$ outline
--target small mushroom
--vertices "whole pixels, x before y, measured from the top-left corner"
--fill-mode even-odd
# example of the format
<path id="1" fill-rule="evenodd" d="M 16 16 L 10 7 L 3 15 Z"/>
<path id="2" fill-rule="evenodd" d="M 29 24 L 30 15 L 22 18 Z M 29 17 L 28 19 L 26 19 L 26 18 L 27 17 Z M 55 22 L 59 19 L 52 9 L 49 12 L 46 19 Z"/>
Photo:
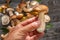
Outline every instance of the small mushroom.
<path id="1" fill-rule="evenodd" d="M 28 6 L 23 8 L 24 12 L 29 12 L 33 11 L 34 8 L 38 5 L 40 4 L 36 1 L 30 1 L 32 2 L 28 1 L 27 0 L 26 5 L 26 6 Z"/>
<path id="2" fill-rule="evenodd" d="M 27 1 L 26 4 L 27 8 L 30 8 L 30 4 L 29 6 L 30 2 L 31 1 Z"/>
<path id="3" fill-rule="evenodd" d="M 9 8 L 5 5 L 0 6 L 3 8 L 3 13 L 6 13 L 6 9 Z"/>
<path id="4" fill-rule="evenodd" d="M 7 34 L 3 35 L 5 34 L 1 34 L 1 37 L 4 39 L 6 36 L 7 38 L 8 32 Z"/>
<path id="5" fill-rule="evenodd" d="M 40 5 L 39 4 L 39 2 L 35 1 L 31 1 L 30 4 L 32 6 Z"/>
<path id="6" fill-rule="evenodd" d="M 14 9 L 12 8 L 7 8 L 7 12 L 8 12 L 11 19 L 15 19 L 16 17 L 17 16 L 13 14 Z"/>
<path id="7" fill-rule="evenodd" d="M 23 9 L 26 5 L 26 3 L 22 0 L 22 2 L 20 2 L 16 8 L 17 12 L 21 12 L 20 13 L 24 10 Z"/>
<path id="8" fill-rule="evenodd" d="M 30 13 L 25 13 L 27 14 L 27 18 L 30 18 L 34 16 Z"/>
<path id="9" fill-rule="evenodd" d="M 10 31 L 12 28 L 13 27 L 9 26 L 6 28 Z"/>
<path id="10" fill-rule="evenodd" d="M 30 1 L 27 1 L 26 4 L 27 7 L 23 7 L 23 11 L 26 12 L 31 12 L 32 11 L 34 7 L 30 7 L 29 3 L 30 5 Z"/>
<path id="11" fill-rule="evenodd" d="M 1 18 L 2 22 L 2 25 L 8 25 L 10 21 L 10 19 L 8 15 L 6 15 L 2 16 L 2 20 Z"/>
<path id="12" fill-rule="evenodd" d="M 49 16 L 47 15 L 45 15 L 45 22 L 49 22 L 51 20 Z"/>
<path id="13" fill-rule="evenodd" d="M 21 12 L 20 15 L 17 11 L 15 12 L 17 19 L 21 19 L 23 16 L 23 14 Z"/>

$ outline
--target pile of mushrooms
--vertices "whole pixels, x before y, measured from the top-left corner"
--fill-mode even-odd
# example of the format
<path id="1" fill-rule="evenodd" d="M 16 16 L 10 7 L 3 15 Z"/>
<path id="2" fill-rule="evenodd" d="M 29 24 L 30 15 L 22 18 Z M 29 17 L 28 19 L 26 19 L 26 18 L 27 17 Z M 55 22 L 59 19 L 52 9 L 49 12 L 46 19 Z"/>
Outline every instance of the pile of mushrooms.
<path id="1" fill-rule="evenodd" d="M 5 8 L 3 10 L 7 12 L 7 14 L 4 15 L 8 15 L 8 16 L 5 16 L 5 17 L 8 17 L 9 16 L 9 18 L 10 20 L 7 20 L 7 22 L 11 22 L 11 24 L 12 26 L 16 26 L 17 24 L 20 23 L 20 22 L 32 17 L 31 17 L 38 16 L 41 23 L 40 27 L 37 29 L 38 32 L 43 32 L 45 29 L 46 22 L 49 22 L 50 21 L 50 17 L 47 14 L 49 10 L 48 8 L 46 5 L 39 4 L 39 2 L 36 1 L 27 1 L 26 3 L 22 2 L 15 8 L 15 10 L 13 8 L 11 8 L 10 7 L 9 8 L 6 6 L 3 7 L 3 6 L 1 6 L 1 10 L 2 10 L 2 8 Z M 10 29 L 12 27 L 8 26 L 8 29 Z M 4 35 L 1 35 L 4 38 L 7 34 L 5 36 Z M 5 24 L 2 22 L 3 23 L 2 25 Z M 4 17 L 2 17 L 4 19 Z M 4 21 L 6 21 L 4 20 Z M 6 10 L 5 9 L 6 9 Z M 2 20 L 3 21 L 3 20 Z M 8 23 L 9 24 L 9 23 Z M 6 24 L 7 25 L 7 24 Z"/>

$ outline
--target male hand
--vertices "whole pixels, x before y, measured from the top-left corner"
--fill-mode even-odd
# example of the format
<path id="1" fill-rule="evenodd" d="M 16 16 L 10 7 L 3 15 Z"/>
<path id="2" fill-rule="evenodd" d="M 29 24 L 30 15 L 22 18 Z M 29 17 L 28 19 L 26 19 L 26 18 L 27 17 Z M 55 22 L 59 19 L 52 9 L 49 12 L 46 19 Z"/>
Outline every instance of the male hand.
<path id="1" fill-rule="evenodd" d="M 10 28 L 8 35 L 3 39 L 6 40 L 37 40 L 42 37 L 43 37 L 44 33 L 45 32 L 39 33 L 35 30 L 39 27 L 40 23 L 40 22 L 37 17 L 33 17 L 33 18 L 28 19 L 18 24 L 17 26 Z"/>

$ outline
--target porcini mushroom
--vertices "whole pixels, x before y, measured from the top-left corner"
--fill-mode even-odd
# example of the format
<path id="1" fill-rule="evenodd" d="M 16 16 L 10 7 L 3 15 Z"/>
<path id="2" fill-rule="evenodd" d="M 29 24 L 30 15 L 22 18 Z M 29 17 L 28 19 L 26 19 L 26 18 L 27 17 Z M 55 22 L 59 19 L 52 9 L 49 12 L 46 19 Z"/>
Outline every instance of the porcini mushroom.
<path id="1" fill-rule="evenodd" d="M 9 8 L 5 5 L 0 6 L 3 8 L 3 13 L 6 13 L 6 9 Z"/>
<path id="2" fill-rule="evenodd" d="M 11 19 L 15 19 L 16 17 L 17 16 L 13 14 L 14 9 L 12 8 L 7 8 L 7 12 L 8 12 Z"/>
<path id="3" fill-rule="evenodd" d="M 39 4 L 39 2 L 35 1 L 31 1 L 30 4 L 32 6 L 40 5 Z"/>
<path id="4" fill-rule="evenodd" d="M 30 7 L 29 3 L 30 5 L 30 1 L 27 1 L 26 4 L 27 7 L 23 7 L 24 12 L 31 12 L 32 11 L 34 7 Z"/>
<path id="5" fill-rule="evenodd" d="M 45 5 L 38 5 L 38 6 L 34 8 L 34 12 L 35 11 L 41 12 L 46 11 L 45 13 L 49 13 L 47 12 L 49 11 L 47 6 Z"/>
<path id="6" fill-rule="evenodd" d="M 27 4 L 23 1 L 25 0 L 21 0 L 17 7 L 16 8 L 17 11 L 21 13 L 23 10 L 23 9 L 26 5 Z"/>
<path id="7" fill-rule="evenodd" d="M 23 16 L 23 14 L 21 13 L 19 14 L 16 10 L 15 14 L 17 18 L 17 19 L 21 19 Z"/>
<path id="8" fill-rule="evenodd" d="M 45 29 L 45 24 L 46 26 L 45 21 L 45 13 L 49 12 L 48 11 L 48 7 L 44 5 L 40 5 L 39 7 L 35 8 L 36 9 L 34 10 L 39 12 L 39 19 L 41 23 L 40 27 L 36 30 L 39 32 L 43 32 Z"/>

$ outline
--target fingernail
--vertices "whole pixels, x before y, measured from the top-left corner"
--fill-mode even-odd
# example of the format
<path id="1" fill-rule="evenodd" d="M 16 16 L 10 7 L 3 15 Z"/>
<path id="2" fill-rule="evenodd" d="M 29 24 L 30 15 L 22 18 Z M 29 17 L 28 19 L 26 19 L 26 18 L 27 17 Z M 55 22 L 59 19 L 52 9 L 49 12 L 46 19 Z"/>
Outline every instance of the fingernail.
<path id="1" fill-rule="evenodd" d="M 40 23 L 41 22 L 37 21 L 33 23 L 35 24 L 34 25 L 35 27 L 39 27 Z"/>

